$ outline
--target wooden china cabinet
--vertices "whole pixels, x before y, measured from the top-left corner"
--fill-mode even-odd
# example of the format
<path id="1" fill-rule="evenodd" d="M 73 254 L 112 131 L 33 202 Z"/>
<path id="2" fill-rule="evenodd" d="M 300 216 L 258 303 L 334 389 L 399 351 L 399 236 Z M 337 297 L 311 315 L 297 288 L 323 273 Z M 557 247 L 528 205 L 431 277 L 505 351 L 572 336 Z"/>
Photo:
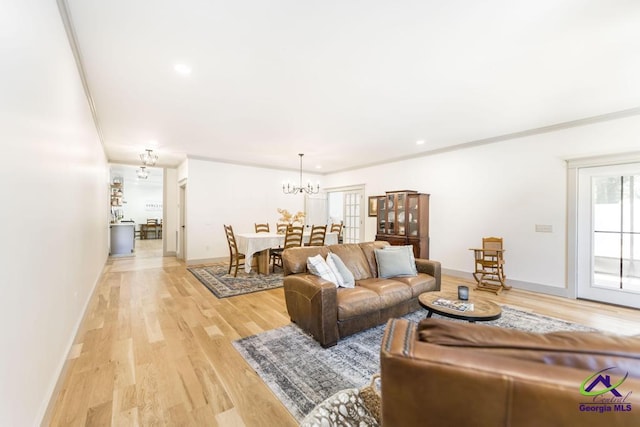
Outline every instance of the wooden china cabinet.
<path id="1" fill-rule="evenodd" d="M 388 191 L 385 195 L 377 197 L 377 229 L 376 240 L 388 241 L 392 245 L 412 245 L 415 257 L 425 259 L 429 258 L 429 195 L 410 190 Z"/>

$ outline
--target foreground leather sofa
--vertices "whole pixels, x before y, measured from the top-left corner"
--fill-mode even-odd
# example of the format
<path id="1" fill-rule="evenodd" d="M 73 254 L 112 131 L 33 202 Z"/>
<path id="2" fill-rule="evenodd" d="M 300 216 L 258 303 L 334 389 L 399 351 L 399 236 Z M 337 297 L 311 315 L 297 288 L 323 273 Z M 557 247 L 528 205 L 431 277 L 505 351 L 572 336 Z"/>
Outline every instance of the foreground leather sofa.
<path id="1" fill-rule="evenodd" d="M 536 334 L 484 325 L 440 319 L 425 319 L 418 325 L 402 319 L 393 319 L 387 323 L 381 349 L 382 426 L 489 426 L 493 427 L 546 426 L 640 426 L 640 337 L 618 337 L 596 332 L 566 332 Z M 580 389 L 591 389 L 589 393 L 603 394 L 584 396 Z M 615 390 L 607 391 L 607 384 L 614 386 Z M 615 385 L 628 374 L 621 384 Z"/>
<path id="2" fill-rule="evenodd" d="M 439 262 L 416 258 L 417 276 L 407 277 L 378 278 L 375 251 L 389 245 L 388 242 L 376 241 L 356 244 L 341 244 L 318 247 L 303 247 L 286 249 L 283 253 L 284 287 L 285 299 L 288 312 L 292 321 L 309 333 L 324 347 L 335 345 L 340 338 L 386 322 L 389 318 L 398 317 L 420 308 L 417 298 L 423 292 L 441 290 L 441 267 Z M 320 254 L 324 259 L 330 251 L 338 255 L 355 277 L 356 283 L 355 288 L 338 288 L 332 283 L 312 274 L 307 271 L 307 258 Z"/>

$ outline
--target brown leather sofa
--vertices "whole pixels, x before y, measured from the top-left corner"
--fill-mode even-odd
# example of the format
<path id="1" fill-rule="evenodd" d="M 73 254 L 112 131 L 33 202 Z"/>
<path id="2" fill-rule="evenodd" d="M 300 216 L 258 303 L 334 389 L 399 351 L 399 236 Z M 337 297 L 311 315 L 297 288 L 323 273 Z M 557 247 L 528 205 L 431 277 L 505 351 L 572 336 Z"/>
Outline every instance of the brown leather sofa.
<path id="1" fill-rule="evenodd" d="M 402 319 L 388 320 L 381 348 L 382 425 L 387 427 L 400 426 L 406 427 L 432 425 L 445 426 L 536 426 L 640 426 L 640 337 L 619 337 L 596 332 L 564 332 L 536 334 L 484 325 L 450 321 L 445 319 L 425 319 L 418 325 Z M 588 389 L 601 395 L 587 396 L 581 394 L 581 389 Z M 606 384 L 611 384 L 615 390 L 607 391 Z M 628 378 L 616 386 L 626 373 Z"/>
<path id="2" fill-rule="evenodd" d="M 292 321 L 309 333 L 324 347 L 335 345 L 340 338 L 386 322 L 389 318 L 398 317 L 420 308 L 417 298 L 423 292 L 440 290 L 441 282 L 441 267 L 439 262 L 416 258 L 417 276 L 410 277 L 378 278 L 376 259 L 374 250 L 389 246 L 388 242 L 377 241 L 357 244 L 341 244 L 319 247 L 303 247 L 286 249 L 283 253 L 284 289 L 287 309 Z M 307 258 L 319 254 L 324 258 L 330 251 L 338 255 L 352 273 L 356 281 L 356 288 L 338 288 L 332 283 L 307 272 Z"/>

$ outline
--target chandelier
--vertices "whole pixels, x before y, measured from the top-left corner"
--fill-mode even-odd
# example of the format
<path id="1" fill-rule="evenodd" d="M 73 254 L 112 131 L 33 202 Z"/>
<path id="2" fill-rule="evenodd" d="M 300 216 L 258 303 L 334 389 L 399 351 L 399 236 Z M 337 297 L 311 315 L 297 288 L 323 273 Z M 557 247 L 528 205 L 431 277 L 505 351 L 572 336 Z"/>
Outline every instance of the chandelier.
<path id="1" fill-rule="evenodd" d="M 149 175 L 149 172 L 144 165 L 141 168 L 136 171 L 138 179 L 147 179 Z"/>
<path id="2" fill-rule="evenodd" d="M 140 154 L 140 160 L 141 158 L 143 164 L 147 166 L 154 166 L 158 159 L 158 155 L 154 153 L 151 149 L 147 149 L 146 148 L 145 153 Z"/>
<path id="3" fill-rule="evenodd" d="M 295 194 L 299 193 L 304 194 L 317 194 L 319 191 L 319 183 L 314 188 L 309 181 L 306 186 L 302 187 L 302 159 L 305 154 L 301 153 L 297 155 L 299 155 L 300 159 L 300 185 L 298 186 L 292 185 L 288 183 L 284 184 L 282 189 L 284 194 Z"/>

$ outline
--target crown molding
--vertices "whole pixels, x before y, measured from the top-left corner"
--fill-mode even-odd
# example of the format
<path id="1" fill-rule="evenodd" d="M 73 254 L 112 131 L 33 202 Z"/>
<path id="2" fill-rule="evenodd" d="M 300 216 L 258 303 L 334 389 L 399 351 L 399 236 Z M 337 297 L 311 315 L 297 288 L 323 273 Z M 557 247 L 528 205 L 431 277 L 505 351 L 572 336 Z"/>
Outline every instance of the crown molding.
<path id="1" fill-rule="evenodd" d="M 71 50 L 73 54 L 78 72 L 90 110 L 95 127 L 106 158 L 108 159 L 108 156 L 103 134 L 98 117 L 94 101 L 90 91 L 82 58 L 82 55 L 78 44 L 76 34 L 66 0 L 57 0 L 58 9 L 65 29 Z"/>

